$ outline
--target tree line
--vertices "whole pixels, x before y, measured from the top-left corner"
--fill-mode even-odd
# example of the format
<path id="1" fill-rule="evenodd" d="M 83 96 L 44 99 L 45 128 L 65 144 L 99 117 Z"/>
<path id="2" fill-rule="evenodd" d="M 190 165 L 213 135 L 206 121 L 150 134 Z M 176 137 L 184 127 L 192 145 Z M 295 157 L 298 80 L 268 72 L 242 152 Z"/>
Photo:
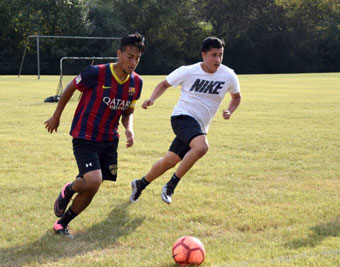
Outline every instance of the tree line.
<path id="1" fill-rule="evenodd" d="M 138 68 L 139 74 L 166 74 L 181 65 L 191 64 L 200 60 L 200 49 L 202 41 L 205 37 L 214 35 L 225 40 L 226 44 L 225 48 L 224 63 L 232 68 L 238 73 L 285 73 L 308 72 L 333 72 L 340 71 L 340 0 L 166 0 L 0 0 L 0 36 L 0 74 L 17 74 L 28 35 L 104 36 L 119 37 L 137 31 L 146 37 L 146 50 Z M 66 56 L 114 56 L 118 44 L 111 41 L 55 39 L 45 39 L 40 42 L 41 74 L 59 74 L 59 58 Z M 29 44 L 22 74 L 36 74 L 36 44 L 32 40 Z M 77 63 L 73 63 L 75 69 Z"/>

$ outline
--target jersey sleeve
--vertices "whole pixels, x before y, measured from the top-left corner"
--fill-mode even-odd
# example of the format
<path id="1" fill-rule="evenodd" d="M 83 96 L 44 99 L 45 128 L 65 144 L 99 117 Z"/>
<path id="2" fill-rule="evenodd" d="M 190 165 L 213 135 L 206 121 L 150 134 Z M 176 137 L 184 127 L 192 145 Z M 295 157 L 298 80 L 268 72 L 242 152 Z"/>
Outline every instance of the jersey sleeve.
<path id="1" fill-rule="evenodd" d="M 178 68 L 169 74 L 166 78 L 167 81 L 170 85 L 175 87 L 179 85 L 183 82 L 184 78 L 187 74 L 187 68 L 184 66 Z"/>
<path id="2" fill-rule="evenodd" d="M 230 81 L 229 91 L 230 93 L 235 94 L 240 93 L 240 87 L 238 78 L 236 74 L 234 73 L 236 72 L 232 72 L 232 74 L 230 79 L 231 83 Z"/>
<path id="3" fill-rule="evenodd" d="M 139 89 L 137 91 L 136 97 L 133 99 L 129 107 L 130 108 L 134 109 L 137 101 L 140 99 L 142 89 L 143 83 L 143 82 L 142 78 L 138 77 L 139 81 Z"/>
<path id="4" fill-rule="evenodd" d="M 75 77 L 73 81 L 74 85 L 79 91 L 83 92 L 88 89 L 93 88 L 97 79 L 98 70 L 94 67 L 96 66 L 89 66 L 76 77 Z"/>
<path id="5" fill-rule="evenodd" d="M 140 79 L 140 84 L 139 88 L 138 93 L 135 99 L 136 101 L 140 99 L 141 93 L 142 92 L 143 82 L 142 78 L 138 78 Z"/>

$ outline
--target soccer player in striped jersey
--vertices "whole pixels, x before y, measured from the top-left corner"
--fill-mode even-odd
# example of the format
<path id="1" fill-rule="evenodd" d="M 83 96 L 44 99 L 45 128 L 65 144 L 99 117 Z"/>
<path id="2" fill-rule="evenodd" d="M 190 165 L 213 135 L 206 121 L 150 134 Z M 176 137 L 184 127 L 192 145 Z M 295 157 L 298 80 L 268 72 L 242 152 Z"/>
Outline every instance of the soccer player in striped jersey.
<path id="1" fill-rule="evenodd" d="M 211 122 L 222 102 L 226 93 L 230 93 L 231 99 L 227 108 L 223 110 L 222 115 L 224 119 L 228 120 L 240 104 L 241 97 L 238 79 L 233 70 L 222 64 L 224 49 L 224 42 L 216 37 L 208 37 L 203 42 L 201 52 L 203 61 L 189 66 L 183 66 L 175 70 L 156 86 L 150 98 L 144 101 L 142 107 L 146 109 L 154 104 L 155 100 L 163 94 L 169 87 L 181 85 L 181 95 L 179 100 L 172 113 L 171 120 L 172 128 L 176 136 L 173 141 L 167 153 L 158 161 L 151 168 L 144 177 L 131 181 L 132 193 L 130 197 L 130 202 L 134 202 L 138 200 L 142 192 L 146 186 L 169 169 L 175 167 L 180 161 L 179 165 L 169 181 L 162 188 L 161 198 L 165 203 L 170 204 L 172 200 L 172 196 L 177 185 L 181 179 L 192 167 L 197 161 L 207 153 L 209 147 L 207 137 L 207 133 Z"/>
<path id="2" fill-rule="evenodd" d="M 136 102 L 140 97 L 142 88 L 142 80 L 138 74 L 134 72 L 144 51 L 144 38 L 138 33 L 134 33 L 121 38 L 119 49 L 117 50 L 118 62 L 93 66 L 89 66 L 69 83 L 64 90 L 52 117 L 45 122 L 45 127 L 49 133 L 57 132 L 62 112 L 76 90 L 80 91 L 82 95 L 75 112 L 70 133 L 73 138 L 73 149 L 79 172 L 75 180 L 64 185 L 54 205 L 54 212 L 56 216 L 61 218 L 54 223 L 54 233 L 72 237 L 68 230 L 68 224 L 88 206 L 104 180 L 116 181 L 117 175 L 117 150 L 119 138 L 118 127 L 120 118 L 125 130 L 127 140 L 126 145 L 127 149 L 134 144 L 133 119 L 133 113 Z M 74 194 L 76 195 L 67 211 L 66 209 Z"/>

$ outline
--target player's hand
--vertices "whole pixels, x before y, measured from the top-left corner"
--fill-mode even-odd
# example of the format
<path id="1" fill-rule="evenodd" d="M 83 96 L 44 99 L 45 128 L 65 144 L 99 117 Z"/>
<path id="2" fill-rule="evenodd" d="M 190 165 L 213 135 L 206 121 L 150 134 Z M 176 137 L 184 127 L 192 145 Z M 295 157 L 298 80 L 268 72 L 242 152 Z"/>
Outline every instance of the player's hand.
<path id="1" fill-rule="evenodd" d="M 125 134 L 127 139 L 126 143 L 126 147 L 128 148 L 133 146 L 134 142 L 134 134 L 133 132 L 129 130 L 125 130 Z"/>
<path id="2" fill-rule="evenodd" d="M 231 114 L 229 110 L 225 109 L 225 111 L 224 109 L 222 115 L 225 120 L 229 120 L 231 116 Z"/>
<path id="3" fill-rule="evenodd" d="M 48 132 L 52 134 L 54 130 L 56 133 L 60 123 L 60 119 L 53 116 L 51 118 L 44 122 L 45 126 L 45 128 L 46 128 Z"/>
<path id="4" fill-rule="evenodd" d="M 148 99 L 144 101 L 142 105 L 143 110 L 144 109 L 147 109 L 149 105 L 150 106 L 154 104 L 154 100 L 152 99 Z"/>

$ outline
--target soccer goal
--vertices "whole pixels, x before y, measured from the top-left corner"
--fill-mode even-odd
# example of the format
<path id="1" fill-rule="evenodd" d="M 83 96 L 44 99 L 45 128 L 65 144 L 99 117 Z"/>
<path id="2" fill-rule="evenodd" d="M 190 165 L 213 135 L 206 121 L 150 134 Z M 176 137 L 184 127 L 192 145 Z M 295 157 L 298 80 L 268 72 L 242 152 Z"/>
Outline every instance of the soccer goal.
<path id="1" fill-rule="evenodd" d="M 65 60 L 91 60 L 90 64 L 86 64 L 89 65 L 93 65 L 95 62 L 95 60 L 103 61 L 103 60 L 107 61 L 110 60 L 110 62 L 116 62 L 118 59 L 118 57 L 99 57 L 93 56 L 91 57 L 62 57 L 60 60 L 60 75 L 58 84 L 56 92 L 56 95 L 54 96 L 47 97 L 44 102 L 58 102 L 62 93 L 64 89 L 63 84 L 63 79 L 64 75 L 63 68 L 63 64 Z M 79 93 L 78 99 L 79 99 L 81 95 Z"/>
<path id="2" fill-rule="evenodd" d="M 40 78 L 40 39 L 63 39 L 84 40 L 110 40 L 116 42 L 117 42 L 122 38 L 118 37 L 102 37 L 82 36 L 61 36 L 41 35 L 29 35 L 26 42 L 25 46 L 24 51 L 19 69 L 18 78 L 20 78 L 27 50 L 29 45 L 30 39 L 36 39 L 36 43 L 37 63 L 37 74 L 39 80 Z"/>
<path id="3" fill-rule="evenodd" d="M 19 69 L 18 77 L 19 79 L 23 68 L 26 52 L 33 49 L 29 49 L 29 43 L 31 39 L 36 39 L 37 67 L 37 71 L 38 81 L 40 78 L 40 41 L 44 39 L 45 40 L 55 40 L 59 39 L 63 40 L 68 39 L 78 40 L 78 41 L 82 40 L 86 41 L 90 40 L 95 41 L 99 40 L 101 43 L 104 39 L 113 44 L 112 45 L 112 51 L 119 46 L 117 43 L 122 38 L 118 37 L 103 37 L 81 36 L 61 36 L 39 35 L 29 35 L 26 42 L 23 55 Z M 44 102 L 58 102 L 61 94 L 63 90 L 63 78 L 64 72 L 63 67 L 63 61 L 68 59 L 71 60 L 87 60 L 92 60 L 92 65 L 95 59 L 98 61 L 103 59 L 108 60 L 114 60 L 118 59 L 114 57 L 94 57 L 96 56 L 90 57 L 67 57 L 66 56 L 60 59 L 60 77 L 57 89 L 56 95 L 46 98 Z M 71 69 L 77 72 L 77 74 L 82 70 L 80 66 L 76 65 L 78 66 L 73 65 Z M 46 47 L 46 42 L 44 42 L 44 46 Z M 118 45 L 113 46 L 114 43 Z M 96 62 L 96 64 L 102 64 L 97 62 Z M 88 62 L 86 66 L 90 65 Z M 78 46 L 75 43 L 74 46 Z M 107 63 L 106 61 L 101 63 Z M 76 73 L 72 73 L 73 76 Z M 54 63 L 57 64 L 57 62 Z"/>

